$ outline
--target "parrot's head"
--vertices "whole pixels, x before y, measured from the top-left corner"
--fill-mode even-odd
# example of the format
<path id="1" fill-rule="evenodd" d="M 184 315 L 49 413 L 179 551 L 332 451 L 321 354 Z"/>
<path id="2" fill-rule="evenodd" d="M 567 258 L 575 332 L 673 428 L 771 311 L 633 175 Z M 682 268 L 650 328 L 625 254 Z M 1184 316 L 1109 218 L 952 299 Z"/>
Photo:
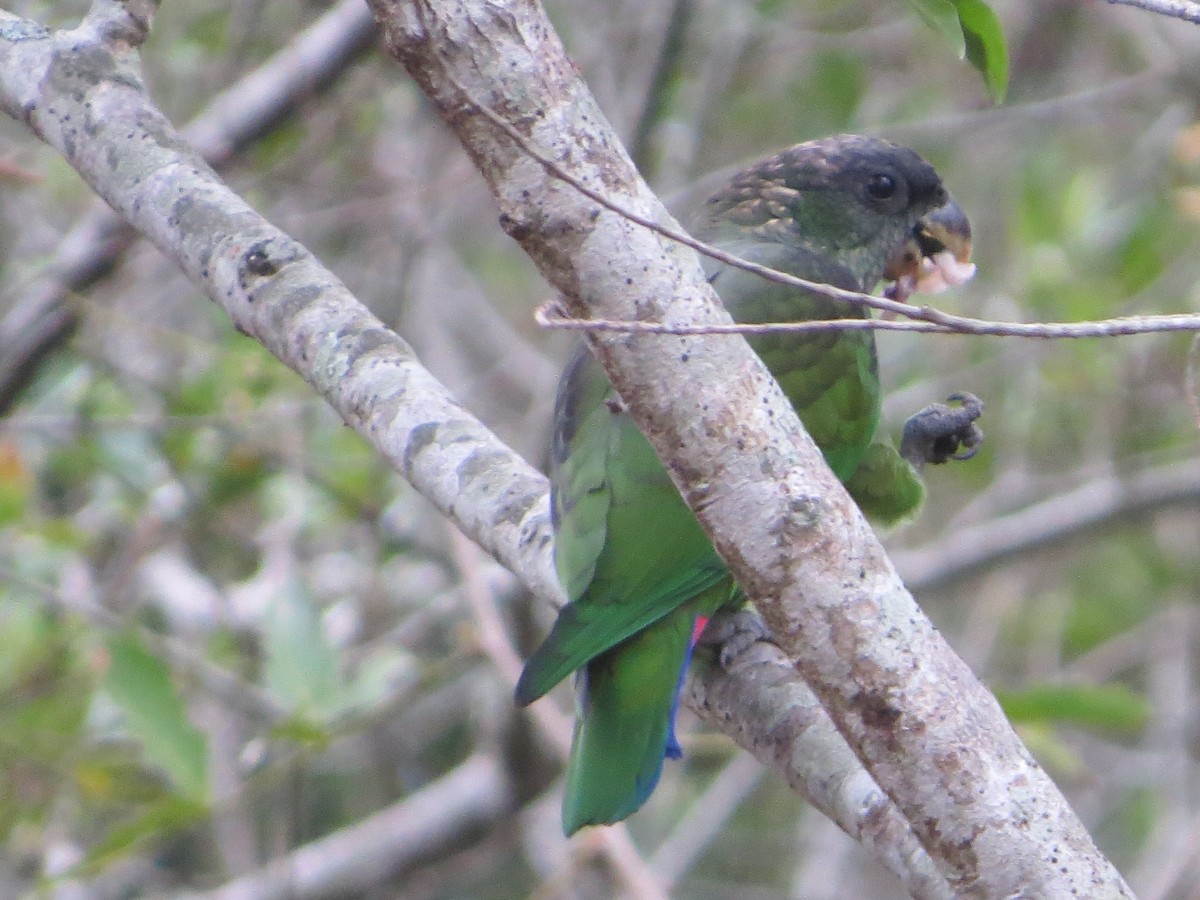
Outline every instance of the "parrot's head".
<path id="1" fill-rule="evenodd" d="M 705 213 L 710 222 L 733 227 L 756 240 L 787 244 L 816 257 L 833 260 L 850 272 L 861 289 L 868 290 L 884 278 L 895 283 L 892 293 L 904 297 L 916 290 L 933 292 L 969 279 L 973 273 L 970 223 L 930 164 L 912 150 L 881 139 L 855 135 L 842 135 L 795 145 L 738 173 L 726 186 L 708 199 Z"/>

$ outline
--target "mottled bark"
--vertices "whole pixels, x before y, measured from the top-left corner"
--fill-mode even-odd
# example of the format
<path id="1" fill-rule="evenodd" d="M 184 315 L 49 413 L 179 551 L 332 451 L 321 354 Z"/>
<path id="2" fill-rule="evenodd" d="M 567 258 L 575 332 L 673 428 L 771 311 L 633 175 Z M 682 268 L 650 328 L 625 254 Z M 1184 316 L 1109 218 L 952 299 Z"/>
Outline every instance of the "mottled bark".
<path id="1" fill-rule="evenodd" d="M 593 344 L 607 372 L 748 595 L 752 597 L 784 649 L 875 781 L 894 802 L 957 896 L 1128 896 L 1123 880 L 1099 853 L 1063 797 L 1016 737 L 995 700 L 947 645 L 905 590 L 869 526 L 827 467 L 779 389 L 745 342 L 738 337 L 597 336 Z M 524 248 L 575 316 L 679 322 L 727 321 L 693 254 L 596 202 L 553 175 L 532 153 L 568 171 L 575 182 L 603 191 L 617 206 L 659 221 L 669 221 L 621 149 L 538 5 L 527 2 L 374 2 L 389 45 L 460 138 L 496 195 L 505 228 Z"/>
<path id="2" fill-rule="evenodd" d="M 691 685 L 691 701 L 751 749 L 789 747 L 826 714 L 833 763 L 824 776 L 808 774 L 808 760 L 771 749 L 775 765 L 816 800 L 829 795 L 812 778 L 872 779 L 889 799 L 862 811 L 829 811 L 871 847 L 916 893 L 932 874 L 911 841 L 885 845 L 890 828 L 873 831 L 865 816 L 880 808 L 907 824 L 955 895 L 964 896 L 1121 896 L 1129 893 L 1059 794 L 1015 737 L 993 699 L 942 641 L 903 588 L 866 523 L 827 468 L 770 376 L 740 337 L 611 336 L 597 339 L 600 358 L 735 573 L 764 614 L 796 670 L 705 672 Z M 134 53 L 154 4 L 99 2 L 79 29 L 55 33 L 0 13 L 0 105 L 60 151 L 91 187 L 175 262 L 248 333 L 303 376 L 334 408 L 468 534 L 521 576 L 541 597 L 561 596 L 551 568 L 544 479 L 483 428 L 421 367 L 406 344 L 366 311 L 304 248 L 268 223 L 230 191 L 145 97 Z M 374 3 L 392 47 L 457 133 L 497 195 L 503 227 L 521 243 L 576 314 L 688 323 L 728 320 L 703 278 L 695 254 L 595 202 L 555 177 L 522 143 L 634 213 L 670 221 L 637 175 L 535 2 Z M 792 716 L 771 697 L 792 696 L 797 670 L 821 701 Z M 776 710 L 777 717 L 724 714 L 727 697 L 740 697 L 730 710 Z"/>

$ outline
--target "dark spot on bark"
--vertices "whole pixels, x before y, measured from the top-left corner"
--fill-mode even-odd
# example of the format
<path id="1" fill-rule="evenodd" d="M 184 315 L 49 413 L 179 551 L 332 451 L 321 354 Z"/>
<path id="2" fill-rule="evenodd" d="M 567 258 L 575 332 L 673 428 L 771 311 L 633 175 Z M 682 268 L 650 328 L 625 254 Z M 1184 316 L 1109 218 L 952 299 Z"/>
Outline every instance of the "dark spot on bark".
<path id="1" fill-rule="evenodd" d="M 873 692 L 871 693 L 860 693 L 854 697 L 854 704 L 859 708 L 863 724 L 870 728 L 889 730 L 893 728 L 900 717 L 900 710 L 890 704 L 885 696 Z"/>
<path id="2" fill-rule="evenodd" d="M 260 239 L 249 246 L 241 256 L 238 269 L 238 284 L 247 293 L 254 287 L 257 280 L 274 276 L 287 264 L 301 258 L 304 252 L 297 244 L 282 236 Z M 175 204 L 175 209 L 183 213 L 178 217 L 182 227 L 186 221 L 185 216 L 192 214 L 204 215 L 206 211 L 203 203 L 192 207 L 183 198 Z M 247 296 L 251 303 L 255 298 Z"/>
<path id="3" fill-rule="evenodd" d="M 467 482 L 473 482 L 472 487 L 475 492 L 485 494 L 493 493 L 495 479 L 479 482 L 480 477 L 494 472 L 497 468 L 505 465 L 508 461 L 509 457 L 507 453 L 497 450 L 480 449 L 466 457 L 458 467 L 457 472 L 460 490 L 467 486 Z"/>
<path id="4" fill-rule="evenodd" d="M 531 234 L 531 230 L 527 224 L 519 222 L 507 213 L 502 213 L 499 218 L 499 223 L 501 227 L 510 237 L 519 242 L 523 242 L 529 238 Z"/>
<path id="5" fill-rule="evenodd" d="M 411 475 L 412 469 L 418 455 L 427 447 L 436 441 L 437 437 L 438 423 L 434 422 L 428 422 L 417 426 L 412 431 L 408 444 L 405 449 L 403 460 L 403 468 L 406 475 Z"/>
<path id="6" fill-rule="evenodd" d="M 243 268 L 249 274 L 261 277 L 271 276 L 277 273 L 278 267 L 271 259 L 268 252 L 267 242 L 261 242 L 251 247 L 243 257 Z"/>

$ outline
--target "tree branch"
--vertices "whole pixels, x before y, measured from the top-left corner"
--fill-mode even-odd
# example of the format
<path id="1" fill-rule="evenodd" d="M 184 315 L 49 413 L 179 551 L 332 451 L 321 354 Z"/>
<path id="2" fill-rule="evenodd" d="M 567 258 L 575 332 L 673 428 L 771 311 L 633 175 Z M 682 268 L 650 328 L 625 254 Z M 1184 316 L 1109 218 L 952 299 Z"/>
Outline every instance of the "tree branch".
<path id="1" fill-rule="evenodd" d="M 894 552 L 893 562 L 913 590 L 936 591 L 1010 559 L 1059 547 L 1065 542 L 1109 526 L 1120 519 L 1144 515 L 1170 507 L 1200 504 L 1200 468 L 1194 458 L 1177 464 L 1133 474 L 1089 480 L 1076 489 L 1045 500 L 1014 513 L 970 527 L 960 528 L 919 550 Z"/>
<path id="2" fill-rule="evenodd" d="M 217 170 L 227 165 L 255 141 L 268 134 L 297 109 L 302 100 L 325 87 L 371 45 L 375 37 L 374 22 L 361 0 L 342 0 L 265 63 L 216 96 L 183 130 L 183 137 Z M 64 236 L 45 272 L 23 290 L 19 299 L 0 318 L 0 414 L 7 410 L 17 399 L 43 359 L 73 332 L 80 314 L 70 297 L 108 274 L 136 239 L 138 234 L 107 205 L 98 200 Z"/>
<path id="3" fill-rule="evenodd" d="M 597 342 L 606 365 L 744 586 L 752 594 L 845 736 L 959 895 L 1006 895 L 1020 889 L 1115 897 L 1127 891 L 1046 777 L 1030 760 L 991 699 L 941 641 L 903 590 L 866 525 L 804 434 L 792 410 L 744 341 L 670 337 L 603 337 Z M 58 149 L 92 187 L 181 267 L 234 321 L 299 373 L 449 517 L 544 597 L 561 596 L 550 562 L 544 480 L 467 414 L 416 361 L 407 345 L 375 319 L 303 249 L 231 193 L 145 98 L 133 52 L 138 29 L 102 27 L 98 15 L 58 35 L 0 12 L 0 105 Z M 396 6 L 379 2 L 392 44 L 464 141 L 499 198 L 505 227 L 518 238 L 577 313 L 683 322 L 726 321 L 692 252 L 600 207 L 551 176 L 482 115 L 457 85 L 464 85 L 587 183 L 600 185 L 626 209 L 670 222 L 635 174 L 536 4 L 503 2 Z M 731 443 L 747 451 L 723 460 Z"/>
<path id="4" fill-rule="evenodd" d="M 593 347 L 615 386 L 734 573 L 864 765 L 896 805 L 959 896 L 1007 896 L 1030 889 L 1046 895 L 1124 896 L 1129 891 L 1050 781 L 1015 736 L 995 701 L 949 648 L 904 590 L 869 528 L 804 431 L 782 393 L 744 341 L 703 337 L 591 335 Z M 550 174 L 539 160 L 550 159 L 636 216 L 676 227 L 636 174 L 537 5 L 526 3 L 373 1 L 390 47 L 458 135 L 497 197 L 503 226 L 524 248 L 576 317 L 700 324 L 729 322 L 701 272 L 699 260 L 680 245 L 611 211 Z M 533 160 L 509 133 L 511 128 L 539 152 Z"/>
<path id="5" fill-rule="evenodd" d="M 228 312 L 238 330 L 254 337 L 313 386 L 354 427 L 469 536 L 523 578 L 540 597 L 562 598 L 550 555 L 551 536 L 545 478 L 508 449 L 421 366 L 410 347 L 363 306 L 301 246 L 267 222 L 231 191 L 171 126 L 145 95 L 135 55 L 126 48 L 110 47 L 90 17 L 77 29 L 53 34 L 0 11 L 0 106 L 61 152 L 91 187 Z"/>

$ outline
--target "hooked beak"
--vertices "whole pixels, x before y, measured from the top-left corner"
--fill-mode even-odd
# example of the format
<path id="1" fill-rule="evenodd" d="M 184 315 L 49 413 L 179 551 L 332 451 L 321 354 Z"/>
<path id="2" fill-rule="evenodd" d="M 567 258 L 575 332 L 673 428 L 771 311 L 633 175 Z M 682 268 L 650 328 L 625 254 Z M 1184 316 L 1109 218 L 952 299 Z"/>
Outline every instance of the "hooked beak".
<path id="1" fill-rule="evenodd" d="M 893 282 L 884 293 L 891 298 L 904 302 L 914 293 L 937 293 L 965 282 L 974 275 L 976 267 L 972 262 L 971 228 L 968 218 L 958 203 L 951 198 L 944 204 L 921 219 L 904 245 L 889 261 L 883 277 Z"/>

